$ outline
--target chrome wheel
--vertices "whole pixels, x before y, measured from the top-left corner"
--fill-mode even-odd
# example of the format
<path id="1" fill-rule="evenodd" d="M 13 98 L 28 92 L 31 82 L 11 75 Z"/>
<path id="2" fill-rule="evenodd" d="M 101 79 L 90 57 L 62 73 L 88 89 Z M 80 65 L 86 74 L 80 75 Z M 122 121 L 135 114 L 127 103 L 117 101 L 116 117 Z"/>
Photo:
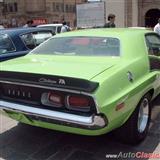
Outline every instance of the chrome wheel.
<path id="1" fill-rule="evenodd" d="M 144 132 L 147 126 L 149 119 L 149 102 L 147 98 L 144 98 L 140 105 L 138 116 L 138 130 L 140 133 Z"/>

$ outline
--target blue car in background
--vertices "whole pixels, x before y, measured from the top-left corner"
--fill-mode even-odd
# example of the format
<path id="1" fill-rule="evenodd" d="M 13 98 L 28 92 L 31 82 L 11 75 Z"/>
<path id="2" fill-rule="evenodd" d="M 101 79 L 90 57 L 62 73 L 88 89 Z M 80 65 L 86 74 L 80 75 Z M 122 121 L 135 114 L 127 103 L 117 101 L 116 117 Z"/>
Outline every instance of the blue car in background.
<path id="1" fill-rule="evenodd" d="M 52 30 L 44 28 L 37 28 L 31 27 L 33 28 L 20 28 L 4 29 L 0 30 L 0 61 L 2 61 L 26 55 L 28 52 L 46 40 L 54 35 L 54 34 L 52 31 Z"/>

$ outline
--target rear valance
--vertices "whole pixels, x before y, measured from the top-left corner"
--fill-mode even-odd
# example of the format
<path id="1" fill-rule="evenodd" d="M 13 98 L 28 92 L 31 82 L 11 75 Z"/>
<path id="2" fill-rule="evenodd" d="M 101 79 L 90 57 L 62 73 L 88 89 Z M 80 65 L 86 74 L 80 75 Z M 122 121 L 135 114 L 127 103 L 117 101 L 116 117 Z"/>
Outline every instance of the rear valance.
<path id="1" fill-rule="evenodd" d="M 84 79 L 80 79 L 68 77 L 58 76 L 46 75 L 29 73 L 17 72 L 4 71 L 0 71 L 0 81 L 5 81 L 14 82 L 31 84 L 47 86 L 56 87 L 60 88 L 71 89 L 80 91 L 91 92 L 95 91 L 98 87 L 100 85 L 96 82 L 92 82 Z"/>

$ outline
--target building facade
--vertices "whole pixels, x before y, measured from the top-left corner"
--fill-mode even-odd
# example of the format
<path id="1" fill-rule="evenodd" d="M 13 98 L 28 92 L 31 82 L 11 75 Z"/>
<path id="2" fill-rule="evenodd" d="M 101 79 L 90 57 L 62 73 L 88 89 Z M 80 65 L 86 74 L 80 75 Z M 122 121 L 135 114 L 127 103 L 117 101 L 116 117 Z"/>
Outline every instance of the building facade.
<path id="1" fill-rule="evenodd" d="M 42 23 L 60 23 L 65 20 L 71 27 L 76 27 L 76 4 L 87 3 L 87 0 L 0 0 L 0 21 L 10 23 L 11 26 L 21 25 L 25 24 L 27 20 L 32 19 L 34 20 L 35 24 Z M 116 27 L 120 27 L 143 26 L 152 27 L 157 23 L 158 18 L 160 18 L 160 0 L 100 0 L 105 1 L 106 13 L 106 18 L 109 13 L 114 13 L 116 16 Z"/>
<path id="2" fill-rule="evenodd" d="M 138 0 L 138 9 L 139 13 L 138 20 L 138 24 L 140 24 L 144 26 L 146 26 L 153 27 L 157 22 L 158 18 L 160 18 L 160 0 Z"/>
<path id="3" fill-rule="evenodd" d="M 149 27 L 153 27 L 157 22 L 158 18 L 160 18 L 160 0 L 104 0 L 106 4 L 106 16 L 110 13 L 114 13 L 116 16 L 116 23 L 117 27 L 125 27 L 138 26 Z"/>
<path id="4" fill-rule="evenodd" d="M 76 26 L 76 4 L 86 3 L 86 0 L 1 0 L 0 5 L 0 19 L 3 23 L 4 22 L 8 21 L 9 24 L 10 22 L 13 27 L 15 24 L 20 26 L 25 24 L 27 20 L 33 19 L 35 23 L 39 24 L 40 23 L 62 23 L 62 21 L 65 21 L 72 27 Z"/>

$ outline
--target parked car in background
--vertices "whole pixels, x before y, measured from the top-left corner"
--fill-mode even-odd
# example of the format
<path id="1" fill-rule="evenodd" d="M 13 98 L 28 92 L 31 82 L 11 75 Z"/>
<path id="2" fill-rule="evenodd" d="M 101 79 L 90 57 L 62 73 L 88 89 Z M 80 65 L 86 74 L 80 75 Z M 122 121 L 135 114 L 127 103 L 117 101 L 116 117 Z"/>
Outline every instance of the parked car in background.
<path id="1" fill-rule="evenodd" d="M 39 28 L 14 28 L 12 29 L 6 29 L 0 30 L 0 61 L 2 61 L 13 58 L 25 55 L 26 54 L 41 43 L 53 36 L 53 32 L 49 29 Z"/>
<path id="2" fill-rule="evenodd" d="M 149 127 L 151 116 L 151 108 L 150 103 L 160 92 L 160 36 L 152 31 L 143 29 L 116 29 L 87 29 L 59 34 L 48 40 L 33 50 L 27 55 L 23 57 L 1 63 L 0 80 L 0 108 L 4 110 L 8 116 L 23 123 L 61 131 L 85 135 L 99 135 L 104 134 L 116 129 L 117 135 L 125 142 L 131 144 L 136 144 L 140 142 L 146 137 Z"/>
<path id="3" fill-rule="evenodd" d="M 62 24 L 44 24 L 36 26 L 39 28 L 46 28 L 51 29 L 53 33 L 57 33 L 56 34 L 61 32 Z"/>
<path id="4" fill-rule="evenodd" d="M 5 28 L 4 27 L 4 26 L 0 24 L 0 30 Z"/>

